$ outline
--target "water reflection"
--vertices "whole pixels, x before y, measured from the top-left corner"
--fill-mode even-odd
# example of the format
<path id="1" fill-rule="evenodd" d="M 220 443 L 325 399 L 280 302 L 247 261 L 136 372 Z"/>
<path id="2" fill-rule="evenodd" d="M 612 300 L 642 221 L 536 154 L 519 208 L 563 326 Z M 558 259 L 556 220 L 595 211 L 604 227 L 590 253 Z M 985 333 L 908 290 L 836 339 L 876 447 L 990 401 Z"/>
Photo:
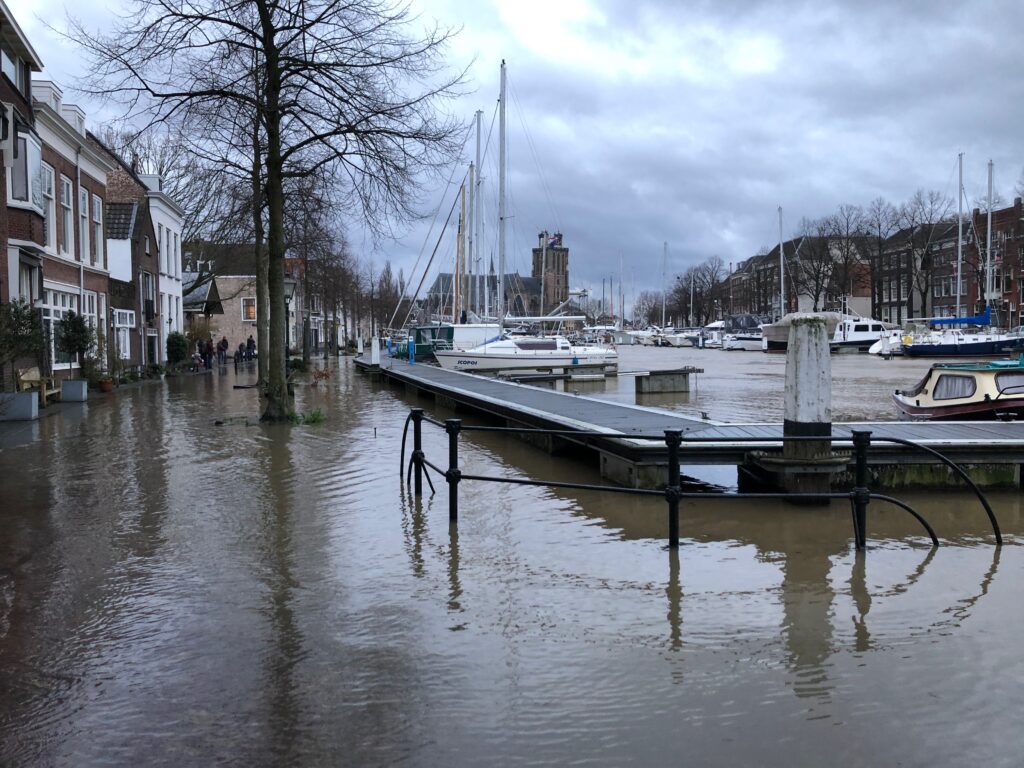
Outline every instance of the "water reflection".
<path id="1" fill-rule="evenodd" d="M 408 401 L 401 391 L 370 384 L 341 367 L 327 387 L 300 389 L 301 408 L 322 407 L 329 421 L 317 428 L 212 425 L 216 416 L 252 413 L 252 390 L 231 390 L 231 374 L 172 381 L 90 404 L 73 418 L 47 418 L 35 443 L 0 451 L 0 764 L 438 764 L 525 763 L 664 764 L 684 754 L 699 764 L 816 764 L 824 752 L 840 764 L 943 763 L 998 759 L 992 748 L 1014 725 L 1021 619 L 1015 585 L 1024 575 L 1021 548 L 992 549 L 985 515 L 959 494 L 913 494 L 906 500 L 926 513 L 948 545 L 933 552 L 907 514 L 871 504 L 868 554 L 854 553 L 847 505 L 807 511 L 769 502 L 684 502 L 681 512 L 682 548 L 667 553 L 664 500 L 528 487 L 462 484 L 459 527 L 448 525 L 445 483 L 416 500 L 394 471 Z M 459 449 L 466 473 L 600 482 L 596 467 L 572 455 L 552 456 L 507 436 L 467 434 Z M 1019 494 L 993 497 L 1009 541 L 1022 530 Z M 427 430 L 427 456 L 444 457 L 444 433 Z"/>

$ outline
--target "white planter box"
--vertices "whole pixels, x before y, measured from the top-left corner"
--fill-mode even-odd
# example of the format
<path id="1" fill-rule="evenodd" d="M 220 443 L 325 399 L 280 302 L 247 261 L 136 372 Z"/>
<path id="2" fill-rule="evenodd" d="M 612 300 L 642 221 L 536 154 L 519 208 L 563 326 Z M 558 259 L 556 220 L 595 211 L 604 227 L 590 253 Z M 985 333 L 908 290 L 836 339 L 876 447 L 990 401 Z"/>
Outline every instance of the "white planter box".
<path id="1" fill-rule="evenodd" d="M 84 379 L 71 379 L 62 381 L 61 388 L 61 402 L 86 402 L 88 395 L 88 381 Z"/>
<path id="2" fill-rule="evenodd" d="M 39 395 L 37 391 L 29 391 L 16 393 L 0 393 L 0 421 L 10 421 L 33 420 L 38 419 Z"/>

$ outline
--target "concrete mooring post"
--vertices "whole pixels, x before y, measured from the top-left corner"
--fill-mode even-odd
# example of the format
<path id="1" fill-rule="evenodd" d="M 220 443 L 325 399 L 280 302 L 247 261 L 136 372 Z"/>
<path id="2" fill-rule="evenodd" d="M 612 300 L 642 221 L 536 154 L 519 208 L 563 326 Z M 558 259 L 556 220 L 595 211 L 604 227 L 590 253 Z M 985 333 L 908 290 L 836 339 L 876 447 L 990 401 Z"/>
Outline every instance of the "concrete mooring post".
<path id="1" fill-rule="evenodd" d="M 371 339 L 371 364 L 379 366 L 381 358 L 380 351 L 379 339 L 375 336 Z"/>
<path id="2" fill-rule="evenodd" d="M 794 319 L 790 327 L 787 349 L 783 437 L 820 437 L 827 438 L 831 436 L 831 362 L 827 327 L 824 317 L 809 316 Z M 825 439 L 820 441 L 784 441 L 783 447 L 784 483 L 785 490 L 797 492 L 829 492 L 832 469 L 831 440 Z"/>
<path id="3" fill-rule="evenodd" d="M 361 336 L 357 338 L 357 353 L 360 357 L 364 353 L 363 340 Z"/>
<path id="4" fill-rule="evenodd" d="M 828 332 L 824 318 L 811 315 L 794 319 L 790 327 L 787 351 L 782 454 L 759 451 L 751 453 L 744 468 L 752 475 L 757 483 L 779 488 L 786 492 L 809 494 L 824 494 L 831 490 L 831 476 L 845 467 L 847 457 L 834 455 L 831 446 L 831 363 Z M 804 503 L 815 503 L 815 498 L 811 496 L 792 500 Z M 827 498 L 819 497 L 818 502 L 827 504 Z M 784 440 L 798 437 L 802 440 Z M 806 440 L 817 437 L 822 440 Z"/>

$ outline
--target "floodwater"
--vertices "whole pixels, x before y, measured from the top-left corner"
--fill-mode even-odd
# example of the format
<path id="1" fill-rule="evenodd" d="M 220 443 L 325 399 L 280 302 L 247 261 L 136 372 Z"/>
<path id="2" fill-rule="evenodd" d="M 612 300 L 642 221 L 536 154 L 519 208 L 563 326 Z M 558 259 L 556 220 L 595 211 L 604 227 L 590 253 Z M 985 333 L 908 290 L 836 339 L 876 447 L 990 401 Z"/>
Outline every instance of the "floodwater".
<path id="1" fill-rule="evenodd" d="M 703 412 L 711 421 L 732 422 L 779 422 L 783 421 L 786 354 L 708 349 L 637 346 L 619 346 L 621 376 L 604 380 L 559 382 L 559 389 L 601 398 L 679 411 L 694 418 L 700 418 Z M 832 421 L 891 421 L 900 418 L 891 398 L 894 389 L 908 389 L 919 382 L 936 359 L 894 357 L 890 359 L 872 355 L 845 352 L 829 356 L 832 369 Z M 628 375 L 632 371 L 669 370 L 689 366 L 704 370 L 691 379 L 695 385 L 690 393 L 635 395 L 635 377 Z"/>
<path id="2" fill-rule="evenodd" d="M 933 552 L 911 518 L 894 508 L 871 504 L 868 554 L 854 555 L 848 507 L 807 508 L 730 499 L 682 503 L 679 556 L 665 550 L 665 503 L 656 498 L 465 482 L 457 528 L 449 526 L 444 482 L 418 502 L 399 479 L 403 419 L 414 402 L 443 419 L 432 401 L 367 381 L 345 359 L 325 387 L 299 387 L 300 410 L 322 409 L 324 424 L 271 427 L 245 421 L 257 412 L 254 390 L 233 390 L 234 373 L 174 378 L 61 409 L 33 426 L 0 424 L 0 765 L 136 766 L 277 765 L 835 765 L 1019 764 L 1024 740 L 1017 723 L 1024 700 L 1020 584 L 1024 582 L 1021 497 L 1014 492 L 991 495 L 1008 544 L 996 550 L 978 502 L 956 493 L 900 494 L 931 520 L 944 544 Z M 511 437 L 473 433 L 460 441 L 462 470 L 476 474 L 600 482 L 594 469 L 569 457 L 551 457 Z M 445 464 L 446 437 L 428 426 L 427 458 Z M 781 374 L 773 361 L 721 357 Z M 708 351 L 704 383 L 732 378 L 712 369 Z"/>

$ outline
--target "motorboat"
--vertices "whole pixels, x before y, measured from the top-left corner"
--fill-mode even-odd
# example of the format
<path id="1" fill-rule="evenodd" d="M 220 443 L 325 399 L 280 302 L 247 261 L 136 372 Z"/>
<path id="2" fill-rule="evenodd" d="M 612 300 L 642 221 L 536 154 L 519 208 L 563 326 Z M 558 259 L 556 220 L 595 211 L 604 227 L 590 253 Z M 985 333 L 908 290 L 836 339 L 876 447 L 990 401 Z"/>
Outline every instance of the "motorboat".
<path id="1" fill-rule="evenodd" d="M 763 340 L 763 333 L 760 328 L 750 330 L 743 330 L 725 334 L 722 338 L 721 349 L 728 351 L 734 350 L 753 351 L 758 351 L 762 350 Z"/>
<path id="2" fill-rule="evenodd" d="M 1019 359 L 983 362 L 934 364 L 922 380 L 912 389 L 895 391 L 892 397 L 898 411 L 913 419 L 928 420 L 961 420 L 1014 419 L 1024 417 L 1024 354 Z"/>
<path id="3" fill-rule="evenodd" d="M 762 326 L 767 319 L 757 315 L 747 314 L 733 315 L 726 318 L 721 344 L 723 350 L 761 351 L 763 342 L 763 335 Z"/>
<path id="4" fill-rule="evenodd" d="M 617 366 L 618 354 L 614 347 L 595 345 L 574 346 L 564 336 L 546 337 L 522 337 L 502 339 L 477 346 L 467 350 L 435 350 L 435 357 L 443 369 L 479 372 L 491 372 L 516 369 L 540 370 L 563 369 L 581 366 Z"/>
<path id="5" fill-rule="evenodd" d="M 763 351 L 785 351 L 788 346 L 789 327 L 794 319 L 802 317 L 820 317 L 824 319 L 830 340 L 830 350 L 835 351 L 845 350 L 868 351 L 873 345 L 891 332 L 892 326 L 881 321 L 854 315 L 835 312 L 820 312 L 814 313 L 799 312 L 787 314 L 777 322 L 762 326 L 764 340 Z"/>

